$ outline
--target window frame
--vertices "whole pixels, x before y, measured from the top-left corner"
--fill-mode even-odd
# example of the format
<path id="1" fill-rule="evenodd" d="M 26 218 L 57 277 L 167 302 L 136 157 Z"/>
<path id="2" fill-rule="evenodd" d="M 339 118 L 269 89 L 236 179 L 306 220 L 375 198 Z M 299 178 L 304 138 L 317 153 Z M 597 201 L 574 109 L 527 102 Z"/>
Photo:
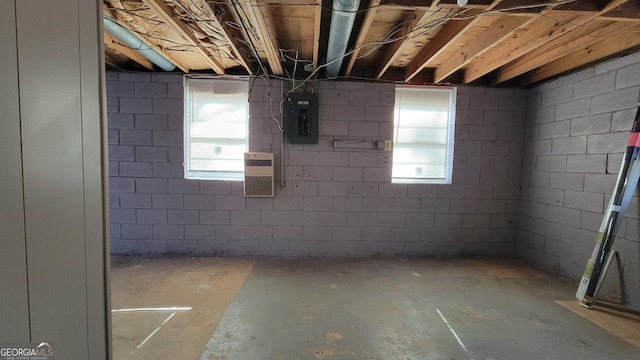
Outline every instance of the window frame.
<path id="1" fill-rule="evenodd" d="M 422 86 L 396 85 L 395 90 L 395 95 L 393 129 L 393 139 L 394 145 L 392 150 L 394 159 L 397 154 L 396 150 L 397 146 L 404 143 L 397 143 L 399 125 L 398 120 L 401 108 L 399 92 L 410 91 L 414 91 L 418 92 L 422 91 L 426 92 L 440 91 L 449 93 L 449 101 L 447 113 L 447 117 L 446 132 L 446 138 L 444 162 L 444 176 L 440 177 L 426 177 L 394 176 L 394 167 L 397 163 L 392 160 L 392 172 L 391 183 L 416 184 L 451 184 L 452 182 L 454 152 L 455 134 L 455 125 L 456 109 L 457 91 L 457 87 L 433 86 L 426 87 Z"/>
<path id="2" fill-rule="evenodd" d="M 192 169 L 192 130 L 193 108 L 191 84 L 196 83 L 204 83 L 208 82 L 217 83 L 228 82 L 243 83 L 246 88 L 246 102 L 244 108 L 245 115 L 244 130 L 244 150 L 240 157 L 232 159 L 244 164 L 244 152 L 249 151 L 249 81 L 246 79 L 223 79 L 197 78 L 185 76 L 183 81 L 184 93 L 184 107 L 183 128 L 184 142 L 183 149 L 184 157 L 183 161 L 184 177 L 186 179 L 208 180 L 231 181 L 244 181 L 244 165 L 240 171 L 229 168 L 221 170 L 196 170 Z M 229 143 L 236 142 L 229 137 L 227 138 L 211 138 L 220 140 L 229 139 Z"/>

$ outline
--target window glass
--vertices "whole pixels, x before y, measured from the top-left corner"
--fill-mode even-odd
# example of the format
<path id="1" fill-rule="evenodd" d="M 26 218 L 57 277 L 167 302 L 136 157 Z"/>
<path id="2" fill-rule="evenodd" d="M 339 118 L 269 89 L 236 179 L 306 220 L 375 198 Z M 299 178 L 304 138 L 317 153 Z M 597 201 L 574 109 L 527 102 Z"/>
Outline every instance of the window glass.
<path id="1" fill-rule="evenodd" d="M 402 86 L 397 86 L 395 97 L 394 132 L 392 176 L 392 183 L 450 183 L 452 171 L 454 134 L 455 88 L 422 88 Z"/>
<path id="2" fill-rule="evenodd" d="M 239 80 L 218 80 L 185 78 L 185 178 L 198 179 L 233 180 L 243 180 L 244 162 L 244 154 L 247 150 L 248 96 L 248 88 L 247 81 Z"/>

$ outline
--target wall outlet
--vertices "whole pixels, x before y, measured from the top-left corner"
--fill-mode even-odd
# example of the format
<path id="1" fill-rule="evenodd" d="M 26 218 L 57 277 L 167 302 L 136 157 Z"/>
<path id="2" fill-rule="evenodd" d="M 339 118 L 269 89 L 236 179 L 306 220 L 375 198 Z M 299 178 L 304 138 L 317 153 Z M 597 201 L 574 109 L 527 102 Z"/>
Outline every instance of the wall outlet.
<path id="1" fill-rule="evenodd" d="M 392 141 L 390 140 L 385 140 L 384 143 L 384 151 L 391 151 L 392 149 Z"/>

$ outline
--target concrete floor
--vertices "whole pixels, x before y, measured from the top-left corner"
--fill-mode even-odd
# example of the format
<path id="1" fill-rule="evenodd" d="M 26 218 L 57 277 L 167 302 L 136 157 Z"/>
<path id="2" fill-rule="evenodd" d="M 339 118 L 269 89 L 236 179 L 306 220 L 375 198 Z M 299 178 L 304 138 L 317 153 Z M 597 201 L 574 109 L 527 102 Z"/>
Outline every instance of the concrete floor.
<path id="1" fill-rule="evenodd" d="M 512 261 L 482 260 L 367 259 L 261 259 L 255 260 L 214 258 L 113 256 L 112 280 L 113 336 L 114 359 L 198 359 L 202 360 L 271 359 L 568 359 L 640 359 L 640 319 L 636 316 L 593 309 L 582 309 L 573 298 L 576 286 L 559 280 Z M 591 319 L 592 315 L 600 317 L 599 321 Z"/>

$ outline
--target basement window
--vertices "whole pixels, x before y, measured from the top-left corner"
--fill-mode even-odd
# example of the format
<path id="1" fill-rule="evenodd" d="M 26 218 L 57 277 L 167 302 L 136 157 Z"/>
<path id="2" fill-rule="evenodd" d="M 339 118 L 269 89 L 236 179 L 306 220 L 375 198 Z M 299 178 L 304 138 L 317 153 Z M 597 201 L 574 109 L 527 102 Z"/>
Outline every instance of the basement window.
<path id="1" fill-rule="evenodd" d="M 433 88 L 397 86 L 395 94 L 394 134 L 392 174 L 392 183 L 421 183 L 450 184 L 452 179 L 456 88 L 441 87 Z"/>
<path id="2" fill-rule="evenodd" d="M 244 80 L 227 80 L 195 79 L 185 77 L 185 106 L 184 129 L 185 136 L 184 159 L 184 175 L 186 179 L 230 180 L 235 181 L 243 180 L 244 166 L 244 154 L 247 150 L 248 104 L 248 82 Z"/>

